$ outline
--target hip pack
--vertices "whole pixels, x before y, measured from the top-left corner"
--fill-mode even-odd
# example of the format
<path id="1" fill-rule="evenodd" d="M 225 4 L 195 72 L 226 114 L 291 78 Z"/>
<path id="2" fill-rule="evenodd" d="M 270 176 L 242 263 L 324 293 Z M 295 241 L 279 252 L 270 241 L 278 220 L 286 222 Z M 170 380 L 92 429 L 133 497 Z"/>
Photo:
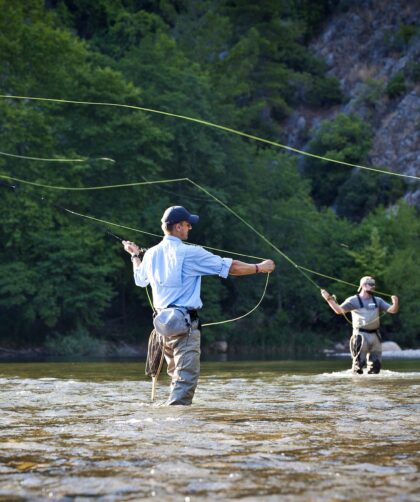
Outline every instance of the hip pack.
<path id="1" fill-rule="evenodd" d="M 155 329 L 161 336 L 166 337 L 176 336 L 188 333 L 191 327 L 191 319 L 188 310 L 176 307 L 169 307 L 159 311 L 159 313 L 154 317 L 153 322 Z"/>

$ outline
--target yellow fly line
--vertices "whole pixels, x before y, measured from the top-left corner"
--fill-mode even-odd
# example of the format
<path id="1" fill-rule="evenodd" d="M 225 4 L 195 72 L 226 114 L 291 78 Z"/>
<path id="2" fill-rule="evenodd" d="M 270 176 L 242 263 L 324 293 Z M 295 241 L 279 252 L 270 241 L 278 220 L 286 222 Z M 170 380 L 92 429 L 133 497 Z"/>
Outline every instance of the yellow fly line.
<path id="1" fill-rule="evenodd" d="M 214 128 L 259 142 L 263 143 L 292 152 L 302 155 L 346 166 L 394 176 L 416 179 L 420 179 L 419 176 L 401 174 L 387 170 L 370 167 L 329 158 L 300 150 L 274 141 L 269 140 L 253 135 L 231 128 L 200 119 L 155 109 L 125 104 L 105 102 L 99 102 L 63 99 L 47 98 L 28 96 L 4 95 L 0 94 L 0 99 L 30 100 L 34 101 L 49 102 L 96 106 L 103 106 L 130 109 L 172 117 L 196 123 L 202 125 Z"/>
<path id="2" fill-rule="evenodd" d="M 164 183 L 185 182 L 192 184 L 195 188 L 200 190 L 232 214 L 244 224 L 294 267 L 309 281 L 318 289 L 321 287 L 305 272 L 358 288 L 358 285 L 344 281 L 338 278 L 321 273 L 302 266 L 298 264 L 282 251 L 271 241 L 249 223 L 230 207 L 199 184 L 188 178 L 181 178 L 128 183 L 124 184 L 84 187 L 71 187 L 50 185 L 32 182 L 4 174 L 0 174 L 0 178 L 6 179 L 41 188 L 57 190 L 79 191 L 111 189 L 114 188 L 123 188 L 156 184 Z M 160 238 L 161 235 L 153 233 L 90 216 L 67 209 L 65 210 L 75 215 L 101 224 L 118 227 L 127 230 L 151 236 Z M 232 255 L 262 260 L 267 259 L 260 257 L 226 250 L 208 246 L 201 246 L 207 249 L 225 253 Z M 390 297 L 390 294 L 378 291 L 377 293 Z"/>
<path id="3" fill-rule="evenodd" d="M 88 158 L 76 158 L 72 159 L 68 158 L 44 158 L 14 154 L 9 153 L 0 151 L 0 155 L 8 157 L 17 158 L 25 160 L 31 160 L 47 162 L 75 163 L 85 163 L 93 160 L 97 161 L 97 160 L 109 162 L 115 163 L 115 160 L 110 158 L 105 157 L 93 158 L 94 159 Z"/>
<path id="4" fill-rule="evenodd" d="M 172 183 L 182 181 L 187 181 L 189 178 L 180 178 L 164 180 L 152 181 L 136 182 L 124 184 L 108 185 L 103 186 L 81 187 L 70 187 L 50 185 L 44 184 L 37 182 L 33 182 L 10 176 L 1 174 L 0 178 L 8 179 L 33 186 L 50 189 L 56 190 L 71 191 L 91 191 L 107 189 L 122 188 L 132 187 L 144 185 L 149 185 L 167 183 Z"/>
<path id="5" fill-rule="evenodd" d="M 200 119 L 155 109 L 125 104 L 48 98 L 24 96 L 0 95 L 2 99 L 26 100 L 84 105 L 113 107 L 130 109 L 172 117 L 192 122 L 217 129 L 249 139 L 302 155 L 345 166 L 405 178 L 420 179 L 418 176 L 401 174 L 386 170 L 351 163 L 314 154 L 224 126 Z M 179 182 L 188 182 L 214 200 L 232 214 L 255 233 L 275 251 L 293 266 L 309 281 L 318 289 L 321 289 L 318 285 L 306 272 L 341 283 L 357 287 L 356 285 L 331 276 L 326 275 L 299 265 L 295 262 L 236 212 L 226 204 L 197 183 L 188 178 L 181 178 L 153 181 L 138 182 L 122 184 L 87 187 L 68 187 L 49 185 L 36 182 L 32 182 L 2 174 L 0 178 L 11 180 L 37 187 L 57 190 L 78 191 L 87 191 L 120 188 Z M 0 155 L 30 160 L 49 162 L 87 162 L 92 159 L 40 158 L 0 152 Z M 68 212 L 87 219 L 156 237 L 161 237 L 159 235 L 85 215 L 67 209 Z M 265 295 L 269 279 L 268 273 L 263 294 L 257 305 L 245 315 L 229 320 L 205 324 L 208 326 L 226 323 L 241 319 L 256 310 L 261 303 Z M 207 246 L 202 246 L 208 249 L 233 255 L 258 259 L 264 258 L 224 250 Z M 114 160 L 106 157 L 102 157 L 93 160 L 115 162 Z M 387 296 L 391 295 L 378 291 L 378 293 Z"/>

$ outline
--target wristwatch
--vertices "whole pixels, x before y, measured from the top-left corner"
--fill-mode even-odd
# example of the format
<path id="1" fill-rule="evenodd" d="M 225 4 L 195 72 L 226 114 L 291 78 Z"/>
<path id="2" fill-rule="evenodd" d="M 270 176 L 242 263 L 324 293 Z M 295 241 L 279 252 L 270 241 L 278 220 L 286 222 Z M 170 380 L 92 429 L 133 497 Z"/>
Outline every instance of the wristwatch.
<path id="1" fill-rule="evenodd" d="M 131 256 L 131 261 L 133 262 L 135 258 L 140 258 L 138 254 L 135 254 Z"/>

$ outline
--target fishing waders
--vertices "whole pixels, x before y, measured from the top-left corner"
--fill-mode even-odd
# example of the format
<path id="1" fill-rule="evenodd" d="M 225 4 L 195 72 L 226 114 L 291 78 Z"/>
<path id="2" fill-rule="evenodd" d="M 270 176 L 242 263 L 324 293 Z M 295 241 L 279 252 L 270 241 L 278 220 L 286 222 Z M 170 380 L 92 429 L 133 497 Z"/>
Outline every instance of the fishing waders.
<path id="1" fill-rule="evenodd" d="M 363 369 L 367 364 L 368 374 L 376 374 L 380 372 L 382 351 L 381 338 L 379 331 L 379 310 L 377 302 L 373 295 L 372 298 L 373 309 L 365 308 L 359 294 L 357 296 L 360 306 L 360 308 L 352 312 L 353 324 L 353 334 L 350 340 L 350 350 L 353 360 L 352 368 L 354 373 L 363 374 Z"/>
<path id="2" fill-rule="evenodd" d="M 191 327 L 188 333 L 182 335 L 170 337 L 166 337 L 165 341 L 164 352 L 167 365 L 167 373 L 171 378 L 170 395 L 166 403 L 169 405 L 190 405 L 192 401 L 198 381 L 200 371 L 201 337 L 200 322 L 198 318 L 191 317 Z"/>
<path id="3" fill-rule="evenodd" d="M 382 351 L 380 335 L 378 330 L 373 330 L 370 332 L 366 330 L 355 329 L 350 340 L 350 350 L 353 360 L 352 371 L 361 375 L 363 372 L 363 368 L 367 365 L 369 375 L 370 374 L 376 374 L 380 372 Z"/>

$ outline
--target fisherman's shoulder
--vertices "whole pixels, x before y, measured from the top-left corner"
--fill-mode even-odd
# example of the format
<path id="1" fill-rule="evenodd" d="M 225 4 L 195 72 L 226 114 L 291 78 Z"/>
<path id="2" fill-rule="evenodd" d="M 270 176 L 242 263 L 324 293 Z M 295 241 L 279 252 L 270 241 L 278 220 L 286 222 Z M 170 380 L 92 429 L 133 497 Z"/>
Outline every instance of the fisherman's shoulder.
<path id="1" fill-rule="evenodd" d="M 189 248 L 193 250 L 193 252 L 197 251 L 197 249 L 200 250 L 204 250 L 204 249 L 201 245 L 190 243 L 184 243 L 182 244 Z"/>
<path id="2" fill-rule="evenodd" d="M 344 300 L 341 304 L 340 306 L 347 309 L 352 309 L 352 310 L 357 307 L 360 306 L 357 296 L 358 295 L 352 295 Z"/>
<path id="3" fill-rule="evenodd" d="M 161 242 L 149 248 L 145 251 L 145 257 L 148 256 L 148 257 L 151 256 L 157 252 L 160 248 L 162 244 L 162 240 Z"/>
<path id="4" fill-rule="evenodd" d="M 202 247 L 202 246 L 194 244 L 186 243 L 182 243 L 185 247 L 185 256 L 188 258 L 199 260 L 208 258 L 213 255 L 213 254 Z"/>
<path id="5" fill-rule="evenodd" d="M 383 310 L 386 310 L 391 307 L 391 304 L 382 298 L 378 296 L 374 296 L 376 302 L 379 308 Z"/>
<path id="6" fill-rule="evenodd" d="M 358 303 L 358 295 L 356 294 L 351 296 L 350 296 L 343 301 L 347 302 L 352 303 L 357 301 Z"/>

